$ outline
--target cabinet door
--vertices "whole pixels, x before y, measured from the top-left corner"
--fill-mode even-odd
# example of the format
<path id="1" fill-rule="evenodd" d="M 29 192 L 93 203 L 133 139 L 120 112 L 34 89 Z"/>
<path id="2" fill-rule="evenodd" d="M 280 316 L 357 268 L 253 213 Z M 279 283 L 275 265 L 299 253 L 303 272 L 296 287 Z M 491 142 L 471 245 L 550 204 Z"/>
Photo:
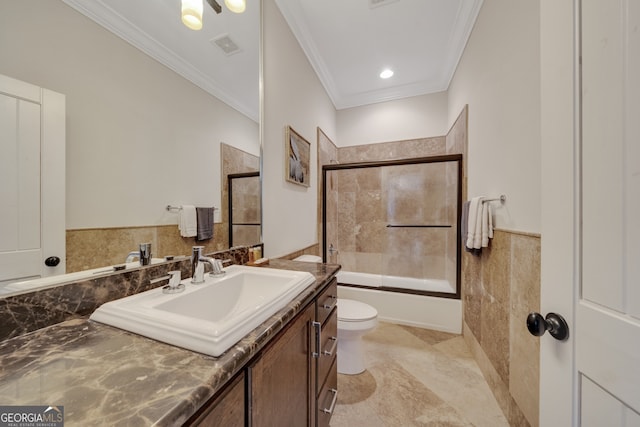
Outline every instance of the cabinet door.
<path id="1" fill-rule="evenodd" d="M 223 392 L 204 408 L 200 412 L 195 418 L 185 425 L 204 427 L 244 427 L 245 423 L 245 391 L 244 382 L 245 376 L 242 372 L 225 388 Z"/>
<path id="2" fill-rule="evenodd" d="M 310 349 L 312 344 L 311 323 L 314 318 L 315 307 L 311 305 L 299 315 L 278 339 L 267 348 L 259 359 L 248 369 L 250 389 L 250 426 L 254 427 L 293 426 L 307 426 L 312 424 L 315 405 L 312 402 L 313 388 L 312 378 Z"/>

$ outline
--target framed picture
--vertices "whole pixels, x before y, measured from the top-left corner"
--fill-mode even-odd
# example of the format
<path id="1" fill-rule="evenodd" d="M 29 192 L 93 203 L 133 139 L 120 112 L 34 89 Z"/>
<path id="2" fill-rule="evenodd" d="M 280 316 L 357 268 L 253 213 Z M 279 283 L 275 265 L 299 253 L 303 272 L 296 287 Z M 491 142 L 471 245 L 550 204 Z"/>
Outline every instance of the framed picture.
<path id="1" fill-rule="evenodd" d="M 285 171 L 285 176 L 287 181 L 308 187 L 310 186 L 310 143 L 292 128 L 288 125 L 286 130 Z"/>

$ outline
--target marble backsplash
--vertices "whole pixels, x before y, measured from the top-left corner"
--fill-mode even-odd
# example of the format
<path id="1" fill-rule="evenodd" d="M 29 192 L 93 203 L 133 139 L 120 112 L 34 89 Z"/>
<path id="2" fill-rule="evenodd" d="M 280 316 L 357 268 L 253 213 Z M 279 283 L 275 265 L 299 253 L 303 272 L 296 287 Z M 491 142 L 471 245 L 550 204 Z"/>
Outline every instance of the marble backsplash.
<path id="1" fill-rule="evenodd" d="M 0 318 L 4 320 L 0 325 L 0 341 L 22 335 L 35 330 L 65 321 L 89 316 L 97 307 L 106 302 L 142 292 L 168 284 L 168 279 L 151 284 L 151 280 L 168 275 L 169 271 L 180 270 L 182 278 L 190 277 L 190 259 L 186 258 L 126 271 L 113 273 L 21 294 L 0 298 Z M 226 261 L 224 265 L 235 264 L 245 264 L 249 261 L 248 248 L 244 246 L 207 254 L 208 256 Z"/>

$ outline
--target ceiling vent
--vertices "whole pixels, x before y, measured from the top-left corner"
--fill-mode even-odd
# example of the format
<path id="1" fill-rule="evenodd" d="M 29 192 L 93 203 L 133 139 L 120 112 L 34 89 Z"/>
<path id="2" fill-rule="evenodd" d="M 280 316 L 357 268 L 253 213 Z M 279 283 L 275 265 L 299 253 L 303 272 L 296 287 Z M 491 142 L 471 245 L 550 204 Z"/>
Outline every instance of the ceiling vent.
<path id="1" fill-rule="evenodd" d="M 237 53 L 241 51 L 238 45 L 230 38 L 228 34 L 223 34 L 211 40 L 211 44 L 212 43 L 217 46 L 223 51 L 225 55 L 229 56 Z"/>
<path id="2" fill-rule="evenodd" d="M 369 0 L 369 7 L 373 9 L 374 8 L 387 5 L 398 1 L 400 0 Z"/>

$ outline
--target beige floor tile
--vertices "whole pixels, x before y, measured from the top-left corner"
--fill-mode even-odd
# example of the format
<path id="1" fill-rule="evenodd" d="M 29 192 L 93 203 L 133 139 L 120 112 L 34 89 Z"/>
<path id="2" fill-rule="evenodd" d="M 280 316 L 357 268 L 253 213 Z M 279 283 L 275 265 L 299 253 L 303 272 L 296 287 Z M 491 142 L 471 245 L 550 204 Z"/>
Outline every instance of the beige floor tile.
<path id="1" fill-rule="evenodd" d="M 331 425 L 335 427 L 370 426 L 490 426 L 509 426 L 461 336 L 381 322 L 376 329 L 364 337 L 365 359 L 368 370 L 358 376 L 338 375 L 339 398 Z"/>

